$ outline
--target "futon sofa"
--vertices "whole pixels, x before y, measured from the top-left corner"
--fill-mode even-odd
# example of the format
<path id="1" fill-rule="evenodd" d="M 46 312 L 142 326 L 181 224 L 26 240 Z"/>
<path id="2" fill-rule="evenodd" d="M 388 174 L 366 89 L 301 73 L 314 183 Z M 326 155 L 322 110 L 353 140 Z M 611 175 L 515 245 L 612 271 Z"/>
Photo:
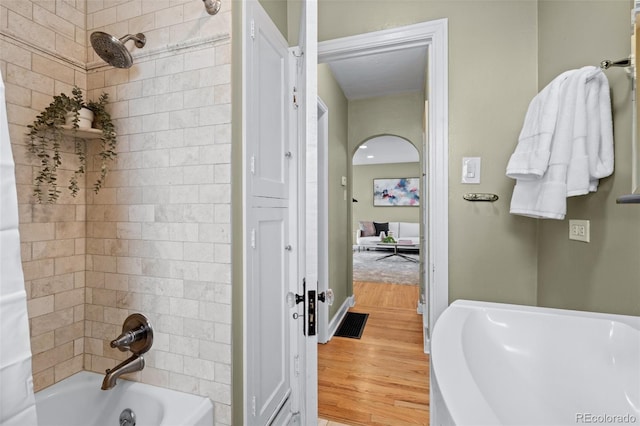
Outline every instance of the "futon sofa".
<path id="1" fill-rule="evenodd" d="M 396 241 L 402 240 L 409 241 L 413 244 L 419 245 L 420 241 L 420 228 L 419 223 L 407 222 L 372 222 L 360 221 L 359 228 L 356 233 L 356 243 L 359 249 L 363 249 L 375 248 L 377 243 L 381 242 L 380 232 L 385 232 L 385 235 L 392 235 Z"/>

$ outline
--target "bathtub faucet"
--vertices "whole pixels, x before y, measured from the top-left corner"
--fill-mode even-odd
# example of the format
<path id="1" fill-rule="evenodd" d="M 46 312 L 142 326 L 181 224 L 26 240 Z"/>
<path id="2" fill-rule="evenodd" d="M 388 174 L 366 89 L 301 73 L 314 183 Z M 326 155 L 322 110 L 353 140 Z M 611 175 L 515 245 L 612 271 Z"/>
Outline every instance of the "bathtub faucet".
<path id="1" fill-rule="evenodd" d="M 149 320 L 143 314 L 135 313 L 125 319 L 120 336 L 110 342 L 111 348 L 117 348 L 123 352 L 129 351 L 134 354 L 122 362 L 112 369 L 107 369 L 102 386 L 102 390 L 109 390 L 115 386 L 117 378 L 124 374 L 140 371 L 144 368 L 145 362 L 142 354 L 147 352 L 151 348 L 153 341 L 153 329 Z"/>
<path id="2" fill-rule="evenodd" d="M 112 388 L 116 385 L 116 381 L 118 377 L 124 374 L 140 371 L 144 368 L 145 364 L 143 356 L 134 354 L 130 357 L 112 369 L 107 369 L 105 377 L 104 377 L 101 389 L 104 390 L 108 390 Z"/>
<path id="3" fill-rule="evenodd" d="M 109 343 L 112 348 L 117 348 L 122 351 L 130 350 L 130 346 L 135 342 L 140 340 L 144 338 L 147 331 L 146 327 L 143 324 L 135 329 L 127 331 L 123 331 L 123 333 L 114 340 Z"/>

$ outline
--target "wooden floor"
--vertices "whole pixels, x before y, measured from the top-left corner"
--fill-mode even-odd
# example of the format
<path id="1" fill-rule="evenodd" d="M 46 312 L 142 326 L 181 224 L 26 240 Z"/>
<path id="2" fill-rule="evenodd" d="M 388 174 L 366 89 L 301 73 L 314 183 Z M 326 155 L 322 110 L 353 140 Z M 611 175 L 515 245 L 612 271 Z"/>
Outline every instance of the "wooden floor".
<path id="1" fill-rule="evenodd" d="M 429 425 L 429 359 L 423 350 L 422 317 L 416 313 L 419 286 L 358 282 L 354 282 L 354 293 L 357 305 L 349 311 L 367 313 L 369 316 L 361 339 L 334 337 L 328 344 L 318 346 L 319 417 L 351 425 Z"/>

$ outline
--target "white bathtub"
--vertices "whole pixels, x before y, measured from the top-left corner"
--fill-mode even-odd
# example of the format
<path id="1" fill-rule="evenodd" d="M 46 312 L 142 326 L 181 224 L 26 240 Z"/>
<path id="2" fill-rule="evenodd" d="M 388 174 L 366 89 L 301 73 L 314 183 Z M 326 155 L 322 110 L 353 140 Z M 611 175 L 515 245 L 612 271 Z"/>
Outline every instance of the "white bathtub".
<path id="1" fill-rule="evenodd" d="M 431 351 L 432 366 L 438 388 L 444 402 L 446 420 L 437 423 L 463 425 L 569 425 L 592 424 L 640 424 L 640 317 L 613 315 L 481 302 L 455 301 L 439 318 L 434 328 Z"/>
<path id="2" fill-rule="evenodd" d="M 213 403 L 207 398 L 121 379 L 113 389 L 105 391 L 101 390 L 103 376 L 95 373 L 87 372 L 80 372 L 35 394 L 39 426 L 119 426 L 119 418 L 122 411 L 128 407 L 135 413 L 137 426 L 213 426 Z"/>

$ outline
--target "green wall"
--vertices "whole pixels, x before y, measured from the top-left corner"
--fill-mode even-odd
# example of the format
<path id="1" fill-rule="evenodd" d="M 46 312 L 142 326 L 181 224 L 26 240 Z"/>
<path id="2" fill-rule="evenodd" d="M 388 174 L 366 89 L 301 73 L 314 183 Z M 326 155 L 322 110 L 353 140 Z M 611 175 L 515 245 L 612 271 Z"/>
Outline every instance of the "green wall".
<path id="1" fill-rule="evenodd" d="M 288 0 L 258 0 L 267 13 L 281 33 L 288 40 Z"/>
<path id="2" fill-rule="evenodd" d="M 448 17 L 449 59 L 449 260 L 450 301 L 462 298 L 536 305 L 537 281 L 536 224 L 534 220 L 512 216 L 508 211 L 513 181 L 505 177 L 505 167 L 514 148 L 528 104 L 538 90 L 537 77 L 538 22 L 536 1 L 400 1 L 375 2 L 375 6 L 361 1 L 319 1 L 319 40 L 325 40 Z M 482 183 L 478 185 L 464 185 L 460 183 L 462 156 L 482 156 Z M 497 193 L 501 199 L 495 203 L 469 203 L 462 199 L 463 194 L 470 191 Z M 352 108 L 350 104 L 350 148 L 362 141 L 351 133 Z"/>
<path id="3" fill-rule="evenodd" d="M 343 303 L 352 293 L 351 239 L 349 237 L 348 226 L 350 214 L 350 196 L 345 201 L 345 192 L 347 188 L 341 185 L 341 176 L 348 176 L 348 164 L 350 157 L 347 152 L 348 102 L 328 66 L 322 63 L 318 67 L 318 94 L 328 109 L 329 168 L 328 195 L 329 210 L 328 214 L 329 230 L 328 234 L 329 246 L 329 286 L 334 292 L 335 299 L 334 303 L 330 308 L 330 318 L 332 318 Z"/>
<path id="4" fill-rule="evenodd" d="M 424 108 L 424 93 L 410 93 L 349 101 L 349 149 L 350 155 L 354 154 L 360 144 L 373 137 L 381 135 L 394 135 L 404 138 L 415 146 L 422 159 Z"/>
<path id="5" fill-rule="evenodd" d="M 616 196 L 631 192 L 631 143 L 632 111 L 630 81 L 624 68 L 613 68 L 605 71 L 610 83 L 612 96 L 615 143 L 615 171 L 612 176 L 601 180 L 598 192 L 583 196 L 568 199 L 566 221 L 539 221 L 538 259 L 539 265 L 538 303 L 544 306 L 635 315 L 640 315 L 640 205 L 619 205 L 615 203 Z M 630 51 L 630 36 L 629 29 L 631 1 L 593 1 L 577 3 L 571 2 L 543 1 L 539 2 L 539 88 L 543 87 L 562 71 L 587 65 L 596 65 L 603 59 L 615 60 L 627 57 Z M 568 219 L 589 219 L 591 228 L 591 243 L 568 240 Z"/>

